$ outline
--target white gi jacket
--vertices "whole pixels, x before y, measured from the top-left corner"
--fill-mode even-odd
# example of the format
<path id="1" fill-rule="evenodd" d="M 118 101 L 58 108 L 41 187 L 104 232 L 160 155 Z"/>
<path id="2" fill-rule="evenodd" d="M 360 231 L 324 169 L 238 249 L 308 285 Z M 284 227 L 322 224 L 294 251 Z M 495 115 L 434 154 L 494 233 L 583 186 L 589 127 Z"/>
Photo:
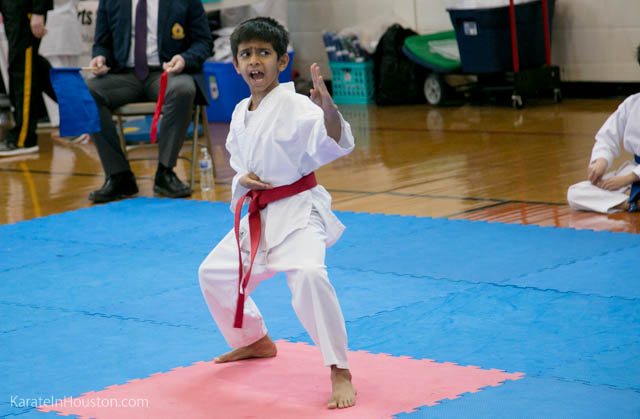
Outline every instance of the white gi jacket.
<path id="1" fill-rule="evenodd" d="M 635 155 L 640 156 L 640 93 L 628 97 L 606 121 L 595 136 L 596 141 L 592 151 L 590 163 L 600 158 L 604 158 L 607 162 L 607 169 L 611 168 L 613 162 L 621 153 L 621 142 L 623 148 Z M 568 189 L 567 200 L 572 208 L 580 210 L 595 211 L 601 213 L 610 213 L 619 211 L 618 206 L 628 200 L 628 186 L 612 191 L 606 190 L 592 184 L 588 180 L 573 185 Z M 626 175 L 633 172 L 640 177 L 640 165 L 632 161 L 627 161 L 616 170 L 605 174 L 603 179 L 615 176 Z"/>
<path id="2" fill-rule="evenodd" d="M 239 178 L 251 172 L 274 187 L 290 184 L 330 162 L 351 152 L 355 145 L 350 126 L 341 116 L 342 130 L 340 141 L 337 142 L 327 135 L 322 109 L 305 96 L 296 93 L 293 82 L 277 85 L 262 101 L 246 127 L 245 120 L 251 98 L 246 98 L 237 105 L 233 113 L 226 145 L 231 156 L 230 165 L 236 172 L 232 184 L 231 212 L 235 212 L 237 200 L 249 190 L 239 184 Z M 269 249 L 279 244 L 294 231 L 307 226 L 313 207 L 318 212 L 324 223 L 327 235 L 327 248 L 335 243 L 345 228 L 331 210 L 331 195 L 320 185 L 309 190 L 271 203 L 261 211 L 263 229 L 261 243 L 261 249 Z M 247 225 L 245 216 L 241 225 Z"/>
<path id="3" fill-rule="evenodd" d="M 620 145 L 621 141 L 624 149 L 640 157 L 640 92 L 628 97 L 607 120 L 596 135 L 596 143 L 592 151 L 591 162 L 599 158 L 605 158 L 607 161 L 607 168 L 610 168 L 614 159 L 620 155 Z M 633 172 L 640 177 L 640 164 L 634 168 Z"/>

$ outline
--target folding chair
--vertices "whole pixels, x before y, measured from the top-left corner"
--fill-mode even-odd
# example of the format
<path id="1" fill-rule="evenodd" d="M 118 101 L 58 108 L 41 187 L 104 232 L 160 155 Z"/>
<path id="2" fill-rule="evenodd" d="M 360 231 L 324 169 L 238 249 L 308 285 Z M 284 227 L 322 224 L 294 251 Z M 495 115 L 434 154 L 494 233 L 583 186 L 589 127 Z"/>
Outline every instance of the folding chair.
<path id="1" fill-rule="evenodd" d="M 201 105 L 194 105 L 193 116 L 192 120 L 193 126 L 193 134 L 191 138 L 186 138 L 185 142 L 191 141 L 192 144 L 190 157 L 179 155 L 178 158 L 188 161 L 190 165 L 190 176 L 189 183 L 192 190 L 194 189 L 195 179 L 195 169 L 197 165 L 198 157 L 198 146 L 206 146 L 211 156 L 211 152 L 209 142 L 209 126 L 205 106 Z M 145 116 L 153 116 L 155 111 L 156 102 L 136 102 L 119 107 L 113 111 L 113 115 L 116 119 L 118 127 L 121 147 L 126 157 L 128 155 L 127 148 L 124 124 L 124 119 L 128 117 Z M 200 125 L 202 128 L 204 142 L 199 142 L 199 137 Z M 156 144 L 146 143 L 142 146 L 156 146 Z M 148 160 L 145 158 L 138 158 L 133 160 Z"/>

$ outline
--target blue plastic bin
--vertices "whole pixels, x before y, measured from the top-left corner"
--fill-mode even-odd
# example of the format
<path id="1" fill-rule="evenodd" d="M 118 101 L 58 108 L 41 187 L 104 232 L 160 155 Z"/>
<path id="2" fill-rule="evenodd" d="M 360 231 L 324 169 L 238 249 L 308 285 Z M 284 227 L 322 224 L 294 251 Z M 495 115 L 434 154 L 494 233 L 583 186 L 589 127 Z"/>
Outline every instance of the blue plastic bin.
<path id="1" fill-rule="evenodd" d="M 509 71 L 513 71 L 513 67 L 510 26 L 509 6 L 474 9 L 447 9 L 456 33 L 463 73 L 495 73 Z M 541 67 L 545 64 L 545 47 L 542 11 L 542 2 L 538 0 L 533 2 L 517 4 L 515 9 L 519 64 L 521 69 Z M 550 29 L 554 10 L 555 0 L 547 0 Z"/>
<path id="2" fill-rule="evenodd" d="M 247 85 L 239 74 L 237 74 L 231 62 L 205 62 L 204 67 L 204 72 L 209 84 L 210 102 L 206 109 L 208 120 L 214 122 L 230 122 L 234 107 L 243 99 L 250 96 L 250 92 Z M 286 69 L 280 73 L 279 79 L 280 83 L 292 81 L 292 64 L 294 53 L 292 50 L 289 54 L 289 63 Z"/>

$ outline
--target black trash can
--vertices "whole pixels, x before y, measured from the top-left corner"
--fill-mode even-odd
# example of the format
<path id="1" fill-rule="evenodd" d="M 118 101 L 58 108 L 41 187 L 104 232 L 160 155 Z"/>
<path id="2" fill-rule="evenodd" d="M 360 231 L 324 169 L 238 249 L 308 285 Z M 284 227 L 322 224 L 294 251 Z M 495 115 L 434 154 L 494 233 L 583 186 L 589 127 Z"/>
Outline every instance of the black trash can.
<path id="1" fill-rule="evenodd" d="M 495 73 L 509 71 L 513 71 L 513 65 L 509 9 L 509 5 L 501 7 L 472 9 L 447 9 L 454 27 L 460 53 L 462 72 L 467 73 Z M 542 7 L 542 0 L 538 0 L 515 5 L 516 30 L 518 45 L 519 64 L 521 69 L 534 68 L 542 66 L 546 63 Z M 556 0 L 547 0 L 550 29 Z"/>

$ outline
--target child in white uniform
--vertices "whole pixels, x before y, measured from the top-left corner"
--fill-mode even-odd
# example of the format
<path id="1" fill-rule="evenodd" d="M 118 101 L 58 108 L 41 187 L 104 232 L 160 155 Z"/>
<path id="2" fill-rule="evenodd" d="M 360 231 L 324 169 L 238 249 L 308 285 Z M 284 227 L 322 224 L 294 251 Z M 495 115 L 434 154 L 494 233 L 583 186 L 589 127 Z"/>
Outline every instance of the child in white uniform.
<path id="1" fill-rule="evenodd" d="M 570 205 L 574 209 L 608 213 L 620 211 L 628 211 L 633 212 L 638 210 L 638 199 L 640 195 L 640 93 L 628 97 L 607 120 L 596 135 L 596 142 L 593 148 L 590 163 L 588 167 L 588 181 L 584 181 L 571 186 L 568 191 L 567 198 Z M 635 155 L 634 161 L 626 162 L 613 172 L 605 174 L 606 170 L 611 167 L 613 160 L 620 155 L 620 142 L 625 149 Z M 640 45 L 637 52 L 638 61 L 640 65 Z"/>
<path id="2" fill-rule="evenodd" d="M 324 259 L 326 248 L 336 242 L 344 228 L 331 210 L 331 197 L 323 187 L 315 183 L 314 170 L 350 152 L 355 145 L 349 124 L 342 118 L 326 88 L 317 63 L 310 66 L 314 86 L 309 97 L 295 93 L 293 83 L 279 84 L 278 75 L 288 65 L 288 32 L 272 18 L 254 18 L 240 24 L 231 36 L 234 67 L 249 86 L 252 96 L 238 103 L 233 114 L 226 146 L 230 154 L 230 163 L 236 174 L 233 180 L 231 207 L 236 214 L 236 227 L 217 245 L 200 266 L 199 276 L 202 292 L 213 317 L 228 343 L 234 350 L 216 358 L 215 362 L 229 362 L 247 358 L 276 356 L 277 348 L 270 338 L 259 310 L 249 296 L 259 283 L 279 272 L 285 272 L 292 295 L 292 305 L 299 319 L 321 352 L 325 365 L 331 368 L 332 393 L 328 405 L 330 409 L 355 405 L 355 389 L 352 385 L 347 356 L 347 339 L 344 321 L 335 292 L 328 278 Z M 256 213 L 239 220 L 240 208 L 247 192 L 251 198 L 250 210 Z M 276 193 L 275 200 L 263 208 L 263 197 Z M 238 261 L 239 247 L 241 251 L 242 273 Z"/>

